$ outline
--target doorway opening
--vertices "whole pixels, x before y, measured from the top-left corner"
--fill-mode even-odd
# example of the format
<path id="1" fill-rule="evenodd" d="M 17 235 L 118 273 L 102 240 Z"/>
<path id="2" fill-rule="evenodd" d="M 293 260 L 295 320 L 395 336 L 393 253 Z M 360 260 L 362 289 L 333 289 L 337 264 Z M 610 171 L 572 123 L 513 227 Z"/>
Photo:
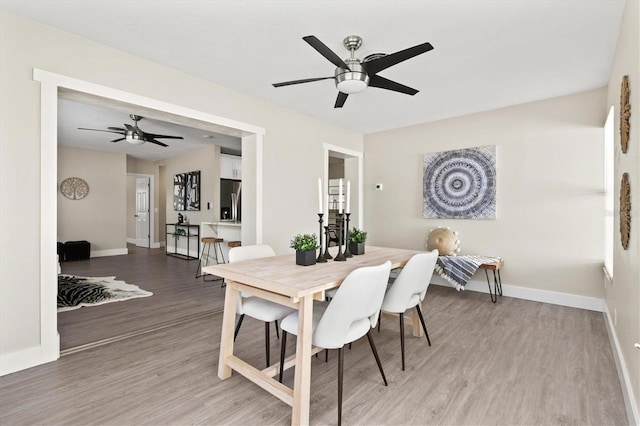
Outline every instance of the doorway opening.
<path id="1" fill-rule="evenodd" d="M 249 244 L 261 243 L 262 238 L 262 144 L 265 131 L 259 127 L 183 107 L 111 88 L 36 69 L 34 69 L 33 78 L 41 83 L 41 143 L 40 148 L 41 158 L 50 160 L 41 162 L 41 205 L 53 208 L 41 208 L 40 221 L 41 236 L 40 247 L 40 323 L 41 345 L 38 359 L 33 361 L 33 366 L 58 359 L 60 355 L 60 339 L 58 332 L 56 294 L 57 296 L 57 279 L 56 246 L 57 238 L 57 133 L 58 111 L 57 105 L 59 97 L 76 97 L 96 103 L 105 103 L 117 107 L 131 109 L 135 105 L 135 110 L 160 116 L 171 122 L 186 123 L 193 126 L 205 126 L 221 133 L 227 132 L 241 138 L 243 152 L 247 152 L 248 162 L 243 159 L 243 168 L 252 169 L 242 194 L 251 210 L 245 208 L 244 221 L 250 225 L 242 230 L 242 239 Z"/>
<path id="2" fill-rule="evenodd" d="M 328 194 L 327 201 L 328 222 L 334 224 L 339 205 L 339 180 L 342 179 L 343 185 L 342 191 L 343 197 L 342 202 L 346 204 L 346 192 L 347 182 L 350 182 L 350 227 L 363 228 L 363 157 L 362 152 L 356 151 L 333 145 L 328 144 L 324 144 L 324 175 L 326 184 L 325 189 L 325 194 Z"/>

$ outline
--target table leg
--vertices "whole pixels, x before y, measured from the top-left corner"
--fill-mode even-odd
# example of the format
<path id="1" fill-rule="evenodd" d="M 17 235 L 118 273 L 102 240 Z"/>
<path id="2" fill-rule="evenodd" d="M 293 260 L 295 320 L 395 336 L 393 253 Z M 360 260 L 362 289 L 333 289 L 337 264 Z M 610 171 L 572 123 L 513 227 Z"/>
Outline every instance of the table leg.
<path id="1" fill-rule="evenodd" d="M 493 270 L 494 285 L 493 292 L 492 290 L 490 280 L 488 274 L 487 269 L 485 269 L 485 273 L 489 290 L 490 297 L 492 302 L 495 303 L 497 302 L 497 295 L 502 296 L 502 290 L 501 279 L 499 270 Z"/>
<path id="2" fill-rule="evenodd" d="M 233 355 L 234 343 L 234 328 L 238 297 L 240 297 L 239 291 L 237 290 L 233 281 L 228 281 L 226 287 L 224 308 L 220 347 L 220 351 L 218 369 L 218 377 L 223 380 L 229 378 L 232 373 L 232 369 L 227 365 L 226 360 L 228 356 Z"/>
<path id="3" fill-rule="evenodd" d="M 412 316 L 411 314 L 412 322 L 412 328 L 413 336 L 416 337 L 422 337 L 424 334 L 424 332 L 421 326 L 421 325 L 417 311 L 418 310 L 414 307 L 412 310 Z"/>
<path id="4" fill-rule="evenodd" d="M 312 344 L 313 296 L 309 295 L 301 298 L 299 302 L 299 313 L 298 332 L 296 352 L 296 358 L 293 397 L 292 425 L 309 425 L 310 391 L 311 374 Z"/>

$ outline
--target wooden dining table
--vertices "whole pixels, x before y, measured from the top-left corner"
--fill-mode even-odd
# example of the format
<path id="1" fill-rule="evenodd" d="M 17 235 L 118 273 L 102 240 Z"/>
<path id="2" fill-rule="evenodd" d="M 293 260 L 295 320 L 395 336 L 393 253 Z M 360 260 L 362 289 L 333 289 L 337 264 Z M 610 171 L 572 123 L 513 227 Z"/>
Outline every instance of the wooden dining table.
<path id="1" fill-rule="evenodd" d="M 325 263 L 319 263 L 309 266 L 300 266 L 295 264 L 295 254 L 290 254 L 205 267 L 202 271 L 224 278 L 227 284 L 225 298 L 218 369 L 218 376 L 223 380 L 229 378 L 234 370 L 292 407 L 291 424 L 296 425 L 309 424 L 311 373 L 312 355 L 320 349 L 312 347 L 313 300 L 325 300 L 325 291 L 339 286 L 350 272 L 361 267 L 378 265 L 388 260 L 392 262 L 392 268 L 403 267 L 411 257 L 421 251 L 381 247 L 367 246 L 365 254 L 351 257 L 344 261 L 335 261 L 331 258 Z M 297 309 L 299 313 L 298 333 L 296 353 L 286 360 L 285 369 L 295 367 L 293 389 L 274 379 L 279 370 L 279 363 L 274 364 L 264 369 L 259 369 L 240 359 L 234 352 L 234 330 L 237 302 L 240 292 L 259 297 Z M 413 324 L 414 335 L 420 335 L 421 329 L 416 318 Z"/>

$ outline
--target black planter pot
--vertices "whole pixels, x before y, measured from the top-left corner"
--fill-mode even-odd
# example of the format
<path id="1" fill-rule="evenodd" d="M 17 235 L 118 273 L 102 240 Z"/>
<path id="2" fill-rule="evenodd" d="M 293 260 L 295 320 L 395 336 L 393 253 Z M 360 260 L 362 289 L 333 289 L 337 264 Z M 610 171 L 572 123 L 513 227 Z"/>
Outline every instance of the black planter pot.
<path id="1" fill-rule="evenodd" d="M 296 250 L 296 264 L 298 265 L 307 266 L 312 265 L 316 263 L 316 251 L 314 250 L 302 251 Z"/>
<path id="2" fill-rule="evenodd" d="M 365 244 L 364 242 L 362 243 L 350 243 L 349 246 L 349 252 L 354 255 L 360 255 L 365 254 Z"/>

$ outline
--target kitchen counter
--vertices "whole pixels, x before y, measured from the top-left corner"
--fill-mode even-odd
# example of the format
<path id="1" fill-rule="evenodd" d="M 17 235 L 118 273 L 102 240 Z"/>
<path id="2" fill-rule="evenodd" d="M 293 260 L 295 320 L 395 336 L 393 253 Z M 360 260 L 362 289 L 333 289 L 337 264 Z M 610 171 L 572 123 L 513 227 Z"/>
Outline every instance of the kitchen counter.
<path id="1" fill-rule="evenodd" d="M 241 222 L 229 221 L 221 220 L 223 221 L 215 222 L 201 222 L 201 226 L 204 225 L 213 226 L 211 227 L 222 226 L 237 227 L 241 227 Z"/>
<path id="2" fill-rule="evenodd" d="M 229 249 L 227 243 L 230 241 L 241 241 L 241 230 L 242 224 L 239 222 L 222 220 L 217 222 L 201 222 L 200 227 L 200 237 L 214 237 L 221 238 L 225 241 L 220 245 L 225 259 L 228 259 L 228 251 Z"/>

